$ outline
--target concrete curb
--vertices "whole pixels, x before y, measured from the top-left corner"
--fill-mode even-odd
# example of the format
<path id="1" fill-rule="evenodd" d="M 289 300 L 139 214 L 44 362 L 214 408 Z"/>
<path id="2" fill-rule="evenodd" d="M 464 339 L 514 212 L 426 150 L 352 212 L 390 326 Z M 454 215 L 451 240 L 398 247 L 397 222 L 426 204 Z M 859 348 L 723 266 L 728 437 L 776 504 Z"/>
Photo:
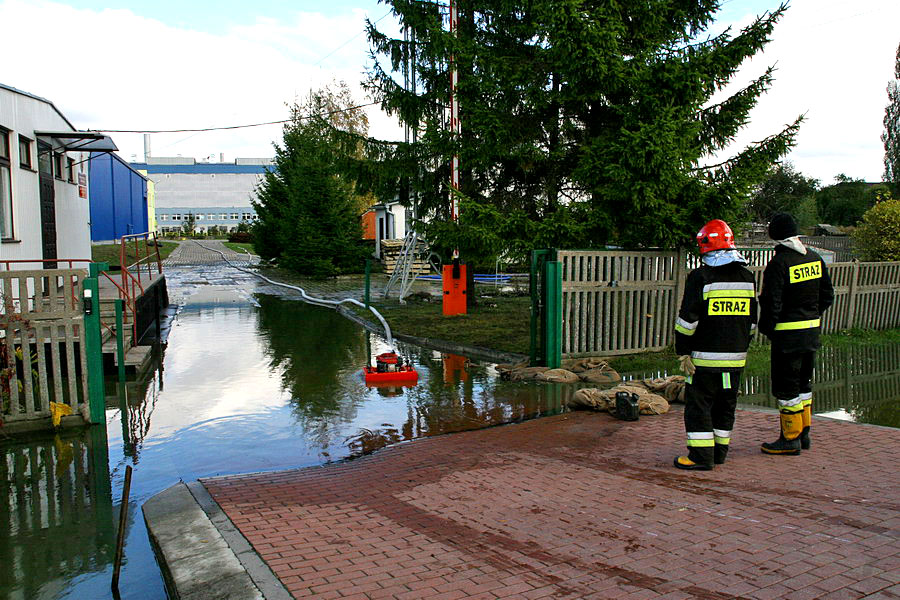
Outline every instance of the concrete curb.
<path id="1" fill-rule="evenodd" d="M 142 509 L 151 541 L 164 578 L 169 597 L 178 600 L 210 600 L 224 598 L 239 600 L 287 600 L 291 597 L 245 539 L 234 527 L 200 483 L 189 484 L 179 483 L 157 494 L 145 502 Z"/>
<path id="2" fill-rule="evenodd" d="M 528 359 L 527 355 L 498 351 L 487 348 L 458 344 L 444 340 L 425 338 L 396 333 L 392 336 L 398 340 L 434 350 L 463 355 L 471 359 L 496 363 L 518 363 Z M 337 311 L 345 317 L 361 325 L 372 332 L 383 333 L 382 327 L 357 315 L 349 308 L 342 306 L 338 306 Z"/>

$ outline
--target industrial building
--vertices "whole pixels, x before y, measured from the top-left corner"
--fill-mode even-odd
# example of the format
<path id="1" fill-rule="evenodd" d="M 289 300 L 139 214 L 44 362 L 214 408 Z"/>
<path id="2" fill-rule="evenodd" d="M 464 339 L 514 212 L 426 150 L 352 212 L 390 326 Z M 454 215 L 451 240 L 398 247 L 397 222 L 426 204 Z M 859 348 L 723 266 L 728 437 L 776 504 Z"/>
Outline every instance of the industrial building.
<path id="1" fill-rule="evenodd" d="M 95 243 L 118 241 L 123 236 L 149 231 L 148 183 L 146 177 L 134 169 L 126 161 L 111 153 L 92 153 L 89 170 L 90 198 L 90 219 L 91 241 Z"/>
<path id="2" fill-rule="evenodd" d="M 241 222 L 251 223 L 257 218 L 250 201 L 256 198 L 256 191 L 268 169 L 273 168 L 273 160 L 265 158 L 238 158 L 231 162 L 198 162 L 194 158 L 149 156 L 149 143 L 145 141 L 145 161 L 131 163 L 132 168 L 143 173 L 151 180 L 154 188 L 156 225 L 160 233 L 181 232 L 183 225 L 193 217 L 195 231 L 207 231 L 213 227 L 227 231 L 235 230 Z"/>

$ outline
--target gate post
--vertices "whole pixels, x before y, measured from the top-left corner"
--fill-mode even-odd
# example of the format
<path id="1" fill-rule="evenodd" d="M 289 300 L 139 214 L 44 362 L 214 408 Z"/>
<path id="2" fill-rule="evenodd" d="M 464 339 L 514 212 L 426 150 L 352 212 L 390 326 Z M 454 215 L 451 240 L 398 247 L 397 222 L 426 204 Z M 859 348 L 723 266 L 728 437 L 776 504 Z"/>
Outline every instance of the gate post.
<path id="1" fill-rule="evenodd" d="M 546 279 L 546 271 L 545 266 L 547 262 L 556 260 L 556 249 L 551 249 L 532 250 L 531 259 L 529 285 L 531 301 L 530 330 L 530 343 L 529 362 L 530 366 L 537 366 L 545 364 L 547 343 L 546 316 L 545 318 L 547 300 Z"/>
<path id="2" fill-rule="evenodd" d="M 88 378 L 88 393 L 90 420 L 91 424 L 101 424 L 105 422 L 105 407 L 102 350 L 99 298 L 99 285 L 98 280 L 96 276 L 83 279 L 83 347 L 87 360 L 87 373 L 83 374 Z"/>
<path id="3" fill-rule="evenodd" d="M 556 261 L 547 261 L 545 265 L 545 295 L 544 330 L 545 334 L 544 347 L 544 361 L 546 366 L 552 369 L 559 368 L 561 362 L 562 334 L 562 271 L 560 263 Z"/>

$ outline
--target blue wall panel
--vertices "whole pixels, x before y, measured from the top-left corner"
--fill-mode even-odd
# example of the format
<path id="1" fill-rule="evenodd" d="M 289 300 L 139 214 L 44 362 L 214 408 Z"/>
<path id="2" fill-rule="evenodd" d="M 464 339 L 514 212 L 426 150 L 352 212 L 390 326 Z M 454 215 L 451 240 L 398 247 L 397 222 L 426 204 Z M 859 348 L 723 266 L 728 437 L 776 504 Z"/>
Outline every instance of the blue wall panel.
<path id="1" fill-rule="evenodd" d="M 90 188 L 91 234 L 92 241 L 104 241 L 115 240 L 124 235 L 148 231 L 147 187 L 146 180 L 115 155 L 109 154 L 92 153 L 90 168 Z"/>

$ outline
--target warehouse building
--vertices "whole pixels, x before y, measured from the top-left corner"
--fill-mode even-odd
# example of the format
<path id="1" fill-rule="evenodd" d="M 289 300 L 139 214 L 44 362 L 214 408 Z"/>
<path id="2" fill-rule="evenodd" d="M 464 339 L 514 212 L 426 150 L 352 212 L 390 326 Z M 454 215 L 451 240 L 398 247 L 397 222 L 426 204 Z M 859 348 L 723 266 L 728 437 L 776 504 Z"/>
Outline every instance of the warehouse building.
<path id="1" fill-rule="evenodd" d="M 172 233 L 181 231 L 186 222 L 194 221 L 194 230 L 207 232 L 214 227 L 220 230 L 233 231 L 242 222 L 251 223 L 257 218 L 251 203 L 256 197 L 257 188 L 273 161 L 265 158 L 238 158 L 231 162 L 198 162 L 194 158 L 172 157 L 148 157 L 143 162 L 130 164 L 132 168 L 145 174 L 153 183 L 155 199 L 155 217 L 159 233 Z"/>

